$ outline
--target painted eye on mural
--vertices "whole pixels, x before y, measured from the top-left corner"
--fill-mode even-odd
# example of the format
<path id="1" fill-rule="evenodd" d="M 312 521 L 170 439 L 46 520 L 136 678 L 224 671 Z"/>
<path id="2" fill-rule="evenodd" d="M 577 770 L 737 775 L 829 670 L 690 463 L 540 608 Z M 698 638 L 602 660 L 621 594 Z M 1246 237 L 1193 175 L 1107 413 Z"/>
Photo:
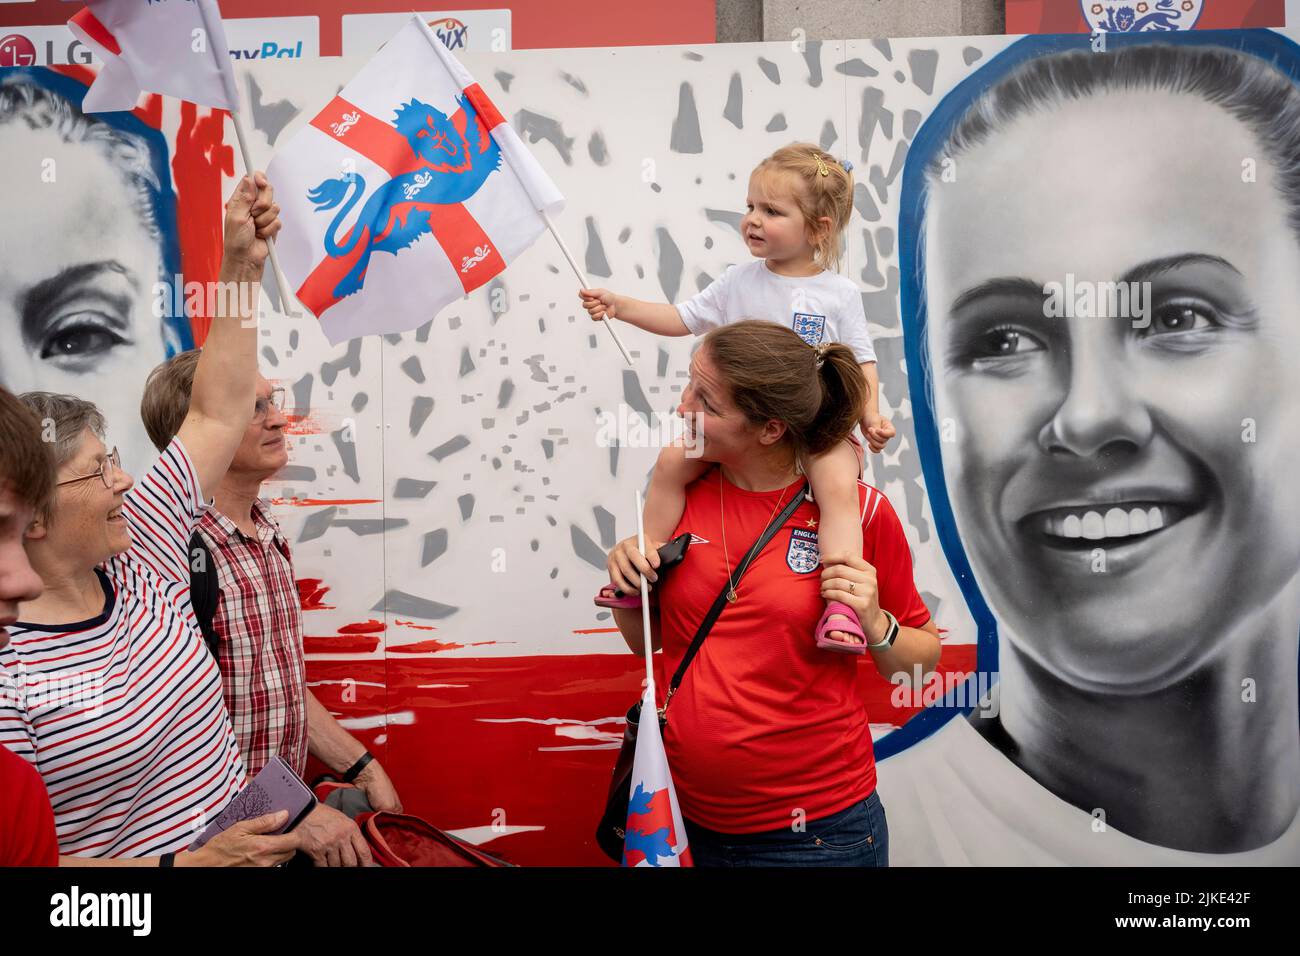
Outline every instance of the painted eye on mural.
<path id="1" fill-rule="evenodd" d="M 1044 350 L 1044 345 L 1037 339 L 1020 329 L 1010 326 L 999 326 L 979 335 L 971 342 L 968 353 L 970 360 L 977 361 L 1017 357 L 1032 352 Z"/>
<path id="2" fill-rule="evenodd" d="M 40 345 L 40 358 L 51 360 L 69 370 L 82 370 L 95 360 L 115 348 L 129 343 L 126 338 L 110 326 L 104 318 L 95 313 L 78 313 L 46 335 Z"/>
<path id="3" fill-rule="evenodd" d="M 1147 331 L 1151 334 L 1171 334 L 1205 330 L 1216 327 L 1220 324 L 1212 317 L 1213 313 L 1209 307 L 1198 304 L 1186 303 L 1168 303 L 1155 309 L 1150 327 Z"/>

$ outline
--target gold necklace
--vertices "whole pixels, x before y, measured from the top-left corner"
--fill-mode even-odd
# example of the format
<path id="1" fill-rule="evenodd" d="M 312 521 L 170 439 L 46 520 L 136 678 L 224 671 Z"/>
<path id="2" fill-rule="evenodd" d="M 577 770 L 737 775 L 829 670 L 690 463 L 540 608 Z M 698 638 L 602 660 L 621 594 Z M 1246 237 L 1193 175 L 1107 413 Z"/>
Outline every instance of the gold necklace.
<path id="1" fill-rule="evenodd" d="M 726 540 L 725 527 L 725 503 L 723 495 L 726 480 L 719 467 L 720 509 L 721 536 L 724 549 L 724 561 L 727 571 L 729 588 L 725 597 L 730 604 L 738 600 L 738 591 L 733 580 Z M 764 529 L 770 525 L 782 503 L 785 487 L 783 485 L 777 503 L 770 515 Z"/>

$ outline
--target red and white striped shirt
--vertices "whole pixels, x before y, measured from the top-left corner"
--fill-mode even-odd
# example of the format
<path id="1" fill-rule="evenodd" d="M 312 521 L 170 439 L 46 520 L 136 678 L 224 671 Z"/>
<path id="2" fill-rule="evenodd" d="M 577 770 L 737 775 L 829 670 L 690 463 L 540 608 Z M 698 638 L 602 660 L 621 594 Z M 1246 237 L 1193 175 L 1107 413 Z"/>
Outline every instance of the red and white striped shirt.
<path id="1" fill-rule="evenodd" d="M 221 592 L 213 622 L 226 703 L 249 777 L 254 776 L 277 754 L 301 776 L 305 773 L 308 753 L 308 733 L 301 605 L 288 544 L 266 502 L 260 500 L 253 503 L 252 512 L 257 538 L 247 537 L 229 517 L 212 508 L 202 514 L 198 528 L 212 554 Z"/>
<path id="2" fill-rule="evenodd" d="M 124 513 L 131 532 L 132 547 L 95 570 L 105 594 L 104 612 L 91 619 L 58 627 L 19 622 L 9 628 L 13 640 L 0 654 L 0 743 L 33 764 L 43 779 L 52 804 L 61 854 L 90 857 L 140 857 L 184 849 L 245 783 L 244 769 L 223 700 L 220 674 L 201 637 L 190 602 L 189 536 L 204 506 L 193 466 L 178 437 L 125 497 Z"/>

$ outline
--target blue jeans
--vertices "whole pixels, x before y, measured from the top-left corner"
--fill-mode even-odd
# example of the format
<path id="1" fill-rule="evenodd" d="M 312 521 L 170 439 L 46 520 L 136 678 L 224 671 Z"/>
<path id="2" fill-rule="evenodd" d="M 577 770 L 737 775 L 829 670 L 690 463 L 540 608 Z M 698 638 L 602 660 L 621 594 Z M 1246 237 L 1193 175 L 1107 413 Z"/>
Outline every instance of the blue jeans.
<path id="1" fill-rule="evenodd" d="M 701 867 L 888 867 L 888 828 L 884 808 L 875 791 L 870 796 L 837 813 L 807 823 L 801 833 L 788 826 L 777 830 L 748 834 L 728 834 L 712 831 L 684 820 L 694 865 Z"/>

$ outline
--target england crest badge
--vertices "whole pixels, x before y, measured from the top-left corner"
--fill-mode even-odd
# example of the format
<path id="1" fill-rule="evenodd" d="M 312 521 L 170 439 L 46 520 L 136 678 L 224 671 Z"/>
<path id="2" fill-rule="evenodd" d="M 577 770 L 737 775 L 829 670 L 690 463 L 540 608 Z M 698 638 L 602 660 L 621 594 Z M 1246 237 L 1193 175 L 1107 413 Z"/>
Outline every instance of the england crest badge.
<path id="1" fill-rule="evenodd" d="M 1081 0 L 1081 8 L 1090 28 L 1096 32 L 1161 32 L 1193 29 L 1201 14 L 1204 0 Z"/>
<path id="2" fill-rule="evenodd" d="M 793 315 L 792 329 L 810 346 L 815 346 L 821 343 L 824 335 L 826 316 L 808 313 L 796 312 Z"/>
<path id="3" fill-rule="evenodd" d="M 792 530 L 787 551 L 787 564 L 795 573 L 804 574 L 814 571 L 820 566 L 820 558 L 817 533 L 806 529 L 797 528 Z"/>

